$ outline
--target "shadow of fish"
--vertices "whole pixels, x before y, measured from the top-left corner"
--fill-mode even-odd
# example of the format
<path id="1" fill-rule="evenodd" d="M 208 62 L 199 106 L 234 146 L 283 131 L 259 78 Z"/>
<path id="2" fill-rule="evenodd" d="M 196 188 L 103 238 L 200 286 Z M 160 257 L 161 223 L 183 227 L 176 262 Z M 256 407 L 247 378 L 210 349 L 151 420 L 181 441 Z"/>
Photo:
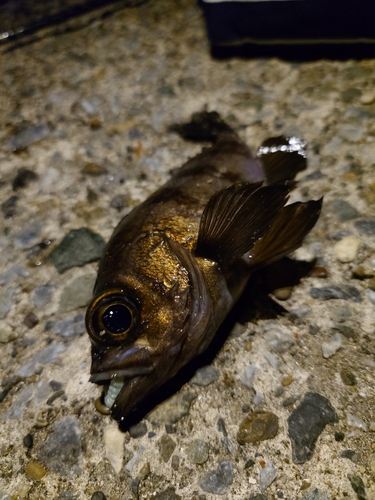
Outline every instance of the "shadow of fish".
<path id="1" fill-rule="evenodd" d="M 289 190 L 296 173 L 306 167 L 305 143 L 296 137 L 269 139 L 260 147 L 257 160 L 234 131 L 215 113 L 204 112 L 194 115 L 190 123 L 174 128 L 184 137 L 195 140 L 212 140 L 216 143 L 182 166 L 167 183 L 121 220 L 105 249 L 100 264 L 93 298 L 86 312 L 86 323 L 92 346 L 91 382 L 104 385 L 104 399 L 98 402 L 97 408 L 121 421 L 149 394 L 172 377 L 188 362 L 207 348 L 221 323 L 240 296 L 251 274 L 255 269 L 275 261 L 296 249 L 317 221 L 321 208 L 321 200 L 286 205 Z"/>

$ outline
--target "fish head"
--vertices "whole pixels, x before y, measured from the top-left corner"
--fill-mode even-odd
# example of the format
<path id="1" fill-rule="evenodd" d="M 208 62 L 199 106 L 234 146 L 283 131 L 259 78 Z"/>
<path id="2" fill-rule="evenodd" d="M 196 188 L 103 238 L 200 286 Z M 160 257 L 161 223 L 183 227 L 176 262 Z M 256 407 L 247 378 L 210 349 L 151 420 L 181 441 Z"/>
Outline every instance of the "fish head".
<path id="1" fill-rule="evenodd" d="M 109 386 L 113 379 L 124 381 L 112 405 L 112 414 L 119 420 L 132 411 L 143 398 L 171 377 L 197 353 L 190 348 L 186 350 L 185 345 L 195 345 L 198 350 L 210 317 L 210 298 L 206 281 L 198 265 L 189 251 L 180 244 L 159 233 L 145 235 L 130 244 L 117 255 L 113 250 L 107 254 L 111 256 L 107 263 L 105 254 L 101 263 L 93 298 L 86 312 L 86 326 L 92 345 L 91 381 Z"/>

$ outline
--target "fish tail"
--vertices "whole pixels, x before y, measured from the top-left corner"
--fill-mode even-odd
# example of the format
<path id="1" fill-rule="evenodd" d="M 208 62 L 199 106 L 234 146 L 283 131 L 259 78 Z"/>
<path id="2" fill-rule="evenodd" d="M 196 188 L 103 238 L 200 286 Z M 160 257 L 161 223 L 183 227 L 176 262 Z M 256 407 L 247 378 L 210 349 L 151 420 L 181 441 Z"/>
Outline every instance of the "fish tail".
<path id="1" fill-rule="evenodd" d="M 296 136 L 289 137 L 281 136 L 266 139 L 258 149 L 257 156 L 265 172 L 266 182 L 268 185 L 275 184 L 287 183 L 289 188 L 293 188 L 295 183 L 293 181 L 297 173 L 307 168 L 307 157 L 306 142 L 302 139 Z"/>

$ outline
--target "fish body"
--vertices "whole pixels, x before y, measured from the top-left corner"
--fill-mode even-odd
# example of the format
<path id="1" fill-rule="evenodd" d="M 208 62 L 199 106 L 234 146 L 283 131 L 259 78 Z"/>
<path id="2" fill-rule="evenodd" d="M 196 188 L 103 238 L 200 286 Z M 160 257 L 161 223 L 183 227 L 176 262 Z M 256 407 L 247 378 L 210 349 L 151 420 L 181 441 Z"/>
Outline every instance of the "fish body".
<path id="1" fill-rule="evenodd" d="M 312 201 L 285 206 L 288 195 L 287 181 L 305 166 L 304 149 L 294 148 L 284 137 L 263 145 L 264 165 L 252 155 L 250 150 L 216 113 L 205 112 L 194 117 L 197 126 L 216 142 L 178 170 L 168 182 L 121 220 L 105 249 L 100 263 L 93 299 L 87 310 L 86 322 L 92 345 L 91 381 L 106 385 L 105 402 L 116 420 L 123 420 L 149 394 L 176 374 L 180 368 L 208 347 L 221 323 L 240 296 L 253 270 L 285 255 L 298 247 L 319 216 L 321 201 Z M 191 135 L 189 131 L 181 128 L 182 135 Z M 283 174 L 277 166 L 284 164 Z M 287 154 L 293 159 L 284 160 Z"/>

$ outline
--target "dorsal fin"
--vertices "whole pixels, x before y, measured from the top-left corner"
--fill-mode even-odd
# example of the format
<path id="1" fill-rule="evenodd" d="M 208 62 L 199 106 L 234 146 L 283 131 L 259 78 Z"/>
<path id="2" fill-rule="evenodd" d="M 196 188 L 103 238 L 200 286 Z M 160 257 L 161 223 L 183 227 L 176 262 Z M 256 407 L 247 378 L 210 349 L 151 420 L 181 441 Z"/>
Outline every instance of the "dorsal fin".
<path id="1" fill-rule="evenodd" d="M 257 241 L 268 231 L 281 208 L 285 205 L 288 195 L 288 188 L 282 185 L 261 187 L 261 183 L 244 183 L 240 182 L 223 189 L 213 195 L 206 206 L 202 215 L 195 254 L 218 262 L 223 269 L 227 268 L 252 248 Z"/>
<path id="2" fill-rule="evenodd" d="M 267 184 L 273 184 L 284 183 L 287 181 L 293 180 L 299 171 L 306 169 L 307 164 L 306 155 L 307 157 L 306 146 L 306 142 L 298 137 L 288 137 L 280 136 L 278 137 L 270 138 L 263 142 L 258 151 L 257 155 L 263 166 L 266 176 Z"/>

